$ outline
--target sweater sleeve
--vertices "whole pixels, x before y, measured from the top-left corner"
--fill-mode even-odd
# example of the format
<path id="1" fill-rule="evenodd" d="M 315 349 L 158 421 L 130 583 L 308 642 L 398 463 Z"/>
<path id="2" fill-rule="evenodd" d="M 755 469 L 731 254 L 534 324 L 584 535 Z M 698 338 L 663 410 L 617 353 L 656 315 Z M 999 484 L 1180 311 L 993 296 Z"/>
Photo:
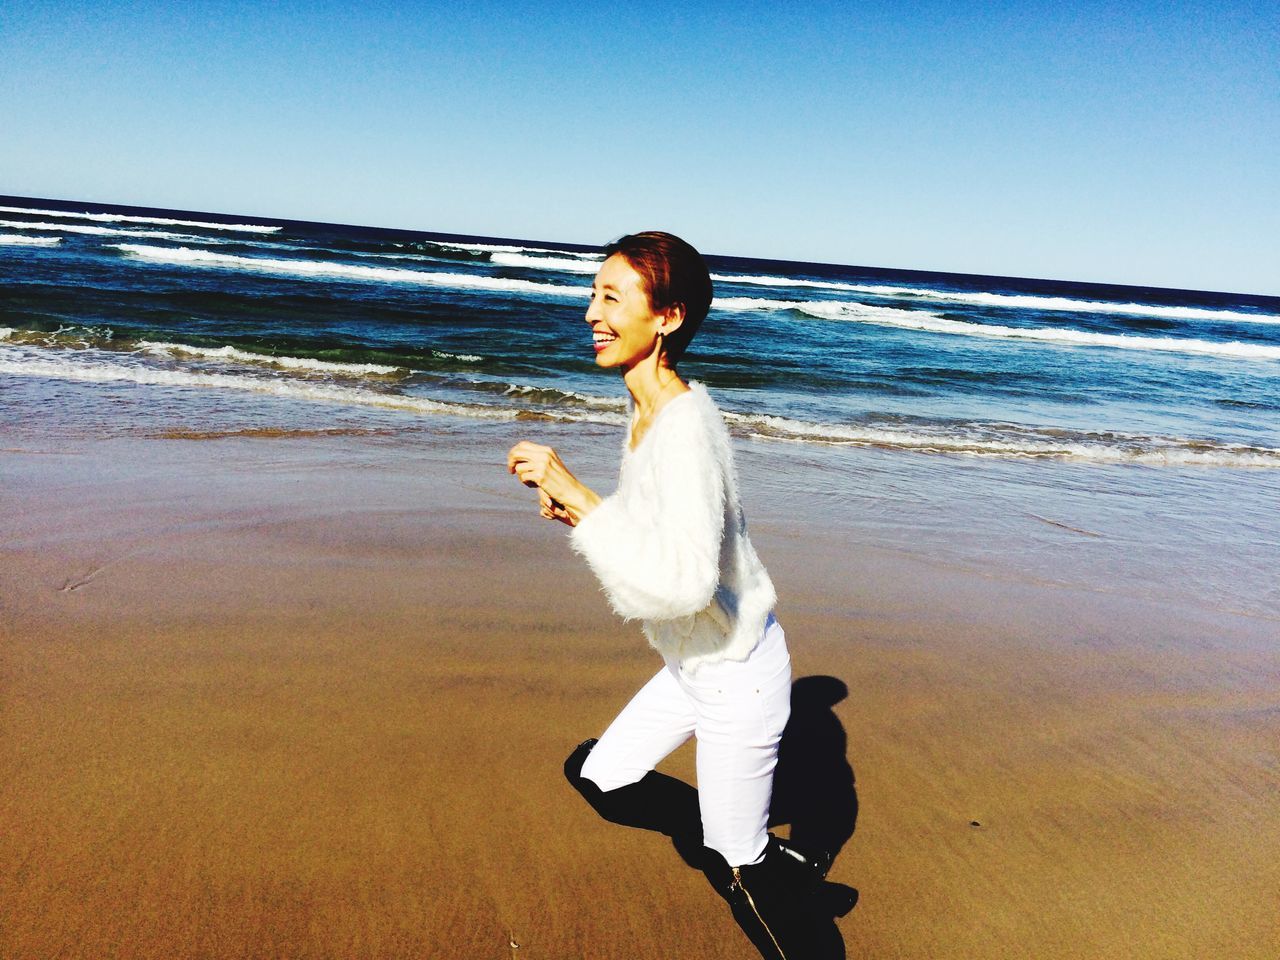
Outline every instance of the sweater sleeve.
<path id="1" fill-rule="evenodd" d="M 698 613 L 710 603 L 719 581 L 720 548 L 724 532 L 724 509 L 727 442 L 696 407 L 656 424 L 643 466 L 652 476 L 652 487 L 640 482 L 630 484 L 627 494 L 616 493 L 603 500 L 571 533 L 572 548 L 588 561 L 616 612 L 627 619 L 668 620 Z"/>

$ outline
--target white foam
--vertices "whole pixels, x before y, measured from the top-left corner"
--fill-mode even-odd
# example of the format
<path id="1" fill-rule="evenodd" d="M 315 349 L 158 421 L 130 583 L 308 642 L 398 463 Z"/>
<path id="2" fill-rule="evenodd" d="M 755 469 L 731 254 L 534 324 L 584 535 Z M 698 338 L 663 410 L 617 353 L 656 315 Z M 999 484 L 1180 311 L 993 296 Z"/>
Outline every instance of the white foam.
<path id="1" fill-rule="evenodd" d="M 356 405 L 414 412 L 454 414 L 484 419 L 513 419 L 518 411 L 508 409 L 449 403 L 426 398 L 384 393 L 352 386 L 313 383 L 288 379 L 164 369 L 62 357 L 47 360 L 9 359 L 0 356 L 0 373 L 87 382 L 125 382 L 143 385 L 226 389 L 295 399 Z"/>
<path id="2" fill-rule="evenodd" d="M 160 231 L 137 230 L 101 227 L 78 224 L 59 224 L 39 222 L 0 220 L 0 227 L 49 232 L 88 234 L 89 235 L 178 240 L 193 239 L 190 235 Z"/>
<path id="3" fill-rule="evenodd" d="M 726 412 L 726 418 L 735 430 L 763 440 L 869 447 L 925 453 L 1022 459 L 1050 459 L 1088 463 L 1168 467 L 1280 469 L 1280 449 L 1218 443 L 1206 440 L 1040 429 L 1001 423 L 944 425 L 866 425 L 806 422 L 778 416 Z M 510 420 L 520 415 L 522 409 L 446 402 L 423 397 L 393 394 L 361 387 L 257 375 L 163 369 L 148 365 L 136 355 L 113 355 L 92 351 L 90 356 L 70 354 L 32 357 L 21 346 L 0 348 L 0 373 L 87 382 L 122 382 L 153 386 L 192 387 L 230 390 L 302 400 L 381 408 L 427 414 L 449 414 L 485 419 Z M 542 392 L 575 404 L 547 414 L 561 420 L 621 424 L 625 419 L 622 399 L 515 384 L 493 384 L 509 396 L 537 398 Z M 0 342 L 16 331 L 0 327 Z"/>
<path id="4" fill-rule="evenodd" d="M 7 350 L 0 353 L 0 374 L 8 374 L 85 382 L 122 382 L 149 386 L 206 388 L 231 390 L 298 400 L 362 406 L 424 414 L 444 414 L 491 420 L 512 420 L 526 412 L 516 408 L 446 402 L 423 397 L 388 393 L 357 386 L 347 386 L 249 375 L 164 369 L 103 359 L 99 356 L 92 359 L 65 355 L 49 359 L 9 358 Z M 542 414 L 550 419 L 620 425 L 625 421 L 623 415 L 612 411 L 559 409 Z"/>
<path id="5" fill-rule="evenodd" d="M 1054 343 L 1072 346 L 1098 346 L 1134 350 L 1164 352 L 1255 360 L 1280 360 L 1280 346 L 1231 342 L 1215 342 L 1196 339 L 1107 334 L 1069 329 L 1056 329 L 1040 327 L 1020 328 L 991 324 L 979 324 L 945 318 L 929 312 L 870 307 L 864 304 L 834 301 L 810 301 L 789 304 L 792 308 L 809 315 L 825 319 L 855 321 L 944 334 L 955 334 L 974 337 Z"/>
<path id="6" fill-rule="evenodd" d="M 505 395 L 537 398 L 541 395 L 546 395 L 556 399 L 572 400 L 589 407 L 613 410 L 624 410 L 628 407 L 624 398 L 583 394 L 576 391 L 566 390 L 554 387 L 544 387 L 516 384 L 508 384 L 503 391 Z"/>
<path id="7" fill-rule="evenodd" d="M 521 254 L 530 253 L 552 254 L 564 257 L 587 258 L 597 258 L 598 254 L 555 249 L 546 247 L 457 242 L 435 241 L 426 241 L 441 248 L 472 252 Z"/>
<path id="8" fill-rule="evenodd" d="M 788 288 L 808 288 L 838 290 L 852 292 L 871 292 L 873 288 L 862 285 L 831 281 L 819 281 L 778 276 L 754 275 L 711 274 L 712 279 L 716 282 Z"/>
<path id="9" fill-rule="evenodd" d="M 923 291 L 918 295 L 932 300 L 965 302 L 989 306 L 1036 310 L 1141 316 L 1211 322 L 1241 322 L 1267 324 L 1280 324 L 1280 316 L 1222 309 L 1072 299 L 1068 298 L 988 293 L 949 293 L 941 291 Z"/>
<path id="10" fill-rule="evenodd" d="M 11 234 L 0 234 L 0 245 L 45 246 L 54 246 L 62 242 L 62 237 L 33 237 Z"/>
<path id="11" fill-rule="evenodd" d="M 494 252 L 490 258 L 491 262 L 499 265 L 588 274 L 595 274 L 600 266 L 599 261 L 579 258 L 571 259 L 556 257 L 531 256 L 521 253 Z"/>
<path id="12" fill-rule="evenodd" d="M 16 332 L 15 328 L 9 328 L 5 327 L 0 329 L 0 340 L 7 340 Z"/>
<path id="13" fill-rule="evenodd" d="M 455 354 L 443 351 L 435 350 L 430 351 L 434 357 L 441 359 L 451 359 L 469 363 L 475 363 L 483 361 L 483 357 L 478 355 L 464 354 Z"/>
<path id="14" fill-rule="evenodd" d="M 1048 459 L 1103 464 L 1131 464 L 1152 466 L 1280 469 L 1280 449 L 1219 444 L 1208 441 L 1166 437 L 1143 437 L 1118 434 L 1079 434 L 1057 437 L 1007 423 L 953 427 L 948 433 L 917 428 L 808 423 L 778 416 L 726 413 L 727 420 L 759 439 L 883 448 L 928 453 L 1025 459 Z"/>
<path id="15" fill-rule="evenodd" d="M 75 212 L 59 210 L 0 206 L 0 212 L 78 219 L 84 219 L 100 222 L 122 222 L 203 228 L 217 230 L 266 234 L 279 232 L 281 228 L 276 226 L 236 223 L 231 224 L 106 213 Z"/>
<path id="16" fill-rule="evenodd" d="M 798 309 L 803 301 L 745 297 L 717 297 L 712 300 L 712 309 L 736 312 L 768 310 L 781 310 Z"/>
<path id="17" fill-rule="evenodd" d="M 75 324 L 62 324 L 54 331 L 8 329 L 8 336 L 0 339 L 7 339 L 17 344 L 40 346 L 55 346 L 59 348 L 74 347 L 87 348 L 108 343 L 112 340 L 112 332 L 109 328 Z"/>
<path id="18" fill-rule="evenodd" d="M 804 288 L 851 292 L 894 298 L 908 298 L 933 301 L 970 303 L 977 305 L 1019 309 L 1158 317 L 1162 318 L 1217 322 L 1243 322 L 1269 324 L 1280 324 L 1280 315 L 1197 307 L 1114 302 L 1031 295 L 1018 295 L 983 292 L 947 291 L 937 289 L 813 280 L 763 275 L 733 275 L 713 274 L 713 279 L 719 282 L 786 288 Z"/>
<path id="19" fill-rule="evenodd" d="M 457 289 L 474 289 L 579 298 L 586 296 L 588 291 L 583 287 L 548 284 L 519 279 L 384 267 L 377 267 L 310 260 L 245 257 L 186 247 L 163 247 L 135 244 L 117 244 L 116 248 L 129 255 L 156 262 L 203 267 L 211 267 L 284 276 L 343 279 L 421 285 Z"/>
<path id="20" fill-rule="evenodd" d="M 917 318 L 934 317 L 938 315 L 920 311 L 865 304 L 854 301 L 800 301 L 742 297 L 714 298 L 712 308 L 733 312 L 750 311 L 772 311 L 793 310 L 826 319 L 852 320 L 889 325 L 916 327 Z"/>
<path id="21" fill-rule="evenodd" d="M 239 349 L 229 345 L 218 348 L 210 348 L 163 342 L 141 341 L 135 346 L 144 353 L 163 356 L 185 355 L 207 359 L 232 361 L 272 366 L 287 370 L 311 371 L 348 376 L 380 376 L 403 375 L 410 372 L 407 368 L 383 365 L 346 363 L 296 357 L 265 355 Z"/>

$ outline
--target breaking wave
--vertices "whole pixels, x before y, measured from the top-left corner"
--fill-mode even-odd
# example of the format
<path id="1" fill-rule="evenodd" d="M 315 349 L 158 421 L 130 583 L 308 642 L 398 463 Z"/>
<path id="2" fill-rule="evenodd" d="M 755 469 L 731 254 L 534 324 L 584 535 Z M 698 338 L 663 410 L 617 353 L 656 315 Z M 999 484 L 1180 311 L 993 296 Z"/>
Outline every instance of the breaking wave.
<path id="1" fill-rule="evenodd" d="M 288 356 L 277 356 L 246 351 L 229 345 L 217 348 L 211 348 L 164 342 L 138 341 L 136 348 L 145 353 L 158 356 L 189 356 L 204 359 L 225 360 L 271 367 L 284 370 L 310 372 L 350 377 L 403 377 L 411 372 L 408 368 L 368 363 L 363 364 L 338 362 Z"/>
<path id="2" fill-rule="evenodd" d="M 1234 310 L 1150 304 L 1125 303 L 1032 295 L 937 290 L 925 288 L 812 280 L 763 275 L 734 275 L 712 274 L 717 282 L 785 288 L 806 288 L 859 293 L 890 298 L 906 298 L 936 302 L 955 302 L 1002 308 L 1140 316 L 1199 321 L 1280 324 L 1280 316 Z"/>
<path id="3" fill-rule="evenodd" d="M 394 391 L 391 376 L 408 372 L 402 368 L 273 357 L 232 348 L 198 348 L 168 343 L 140 342 L 132 353 L 95 348 L 52 350 L 14 341 L 14 328 L 0 328 L 0 374 L 93 382 L 125 382 L 151 386 L 194 387 L 245 392 L 300 400 L 497 420 L 525 417 L 619 425 L 626 422 L 626 403 L 623 397 L 599 396 L 555 387 L 490 380 L 470 380 L 464 385 L 477 396 L 474 404 Z M 1184 468 L 1280 469 L 1280 449 L 1199 439 L 1029 426 L 1015 423 L 900 421 L 853 423 L 819 423 L 766 414 L 726 411 L 726 419 L 735 434 L 762 440 L 835 446 L 869 447 L 924 454 Z M 204 370 L 157 366 L 151 356 L 181 361 L 185 357 L 247 365 L 249 370 Z M 314 374 L 323 379 L 306 379 L 296 375 Z M 69 334 L 60 341 L 64 346 L 73 343 Z"/>
<path id="4" fill-rule="evenodd" d="M 871 447 L 927 453 L 1022 459 L 1047 459 L 1104 464 L 1131 464 L 1174 467 L 1263 468 L 1280 469 L 1280 449 L 1192 439 L 1029 427 L 1008 423 L 924 425 L 878 424 L 821 424 L 768 415 L 729 414 L 725 416 L 737 430 L 760 439 L 830 445 Z"/>
<path id="5" fill-rule="evenodd" d="M 0 245 L 39 246 L 45 247 L 54 246 L 62 242 L 62 237 L 31 237 L 13 234 L 0 234 Z"/>
<path id="6" fill-rule="evenodd" d="M 942 334 L 1049 343 L 1071 346 L 1088 346 L 1224 357 L 1233 359 L 1262 360 L 1280 359 L 1280 346 L 1235 342 L 1217 342 L 1191 338 L 1155 337 L 1039 327 L 1019 327 L 954 320 L 926 311 L 876 306 L 850 301 L 795 301 L 740 297 L 736 298 L 717 298 L 712 306 L 729 311 L 791 310 L 820 319 L 858 322 Z"/>
<path id="7" fill-rule="evenodd" d="M 269 234 L 280 232 L 281 227 L 240 223 L 222 223 L 107 213 L 74 212 L 62 210 L 42 209 L 7 206 L 0 206 L 0 212 L 74 219 L 82 219 L 99 222 L 121 222 L 171 226 L 179 226 L 227 231 Z"/>
<path id="8" fill-rule="evenodd" d="M 866 322 L 934 333 L 1061 344 L 1071 346 L 1094 346 L 1253 360 L 1280 360 L 1280 346 L 1234 342 L 1218 342 L 1186 338 L 1154 337 L 1038 327 L 1022 328 L 954 320 L 926 312 L 871 307 L 858 303 L 812 301 L 789 305 L 801 313 L 824 319 Z"/>
<path id="9" fill-rule="evenodd" d="M 169 369 L 69 357 L 45 359 L 10 359 L 0 355 L 0 373 L 89 382 L 125 382 L 153 386 L 194 387 L 241 391 L 294 399 L 364 406 L 429 414 L 451 414 L 484 419 L 514 419 L 519 411 L 477 404 L 469 405 L 435 400 L 425 397 L 383 392 L 352 386 L 287 379 Z"/>
<path id="10" fill-rule="evenodd" d="M 553 257 L 531 256 L 521 253 L 493 252 L 490 257 L 491 262 L 499 265 L 588 274 L 594 274 L 599 268 L 601 262 L 597 259 Z"/>
<path id="11" fill-rule="evenodd" d="M 552 254 L 558 257 L 587 258 L 598 258 L 596 253 L 583 253 L 549 247 L 496 244 L 477 242 L 473 243 L 456 241 L 425 241 L 433 246 L 451 250 L 493 254 L 497 253 L 502 254 Z"/>
<path id="12" fill-rule="evenodd" d="M 471 289 L 523 293 L 576 298 L 587 296 L 585 288 L 544 283 L 520 279 L 389 267 L 378 267 L 334 262 L 237 256 L 189 247 L 161 247 L 137 244 L 117 244 L 115 248 L 128 255 L 150 261 L 186 266 L 207 267 L 291 277 L 339 279 L 442 287 L 452 289 Z"/>
<path id="13" fill-rule="evenodd" d="M 65 224 L 4 220 L 0 220 L 0 227 L 48 232 L 73 233 L 102 236 L 181 240 L 193 239 L 190 235 L 169 232 L 100 227 L 78 224 Z"/>

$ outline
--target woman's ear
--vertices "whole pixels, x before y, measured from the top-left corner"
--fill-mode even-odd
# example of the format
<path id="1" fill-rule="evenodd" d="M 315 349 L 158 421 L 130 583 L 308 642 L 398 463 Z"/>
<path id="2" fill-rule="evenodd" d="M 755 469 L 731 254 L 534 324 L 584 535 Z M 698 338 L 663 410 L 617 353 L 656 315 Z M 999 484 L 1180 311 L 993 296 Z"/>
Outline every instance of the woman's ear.
<path id="1" fill-rule="evenodd" d="M 686 307 L 684 303 L 678 302 L 664 309 L 663 318 L 659 327 L 659 332 L 665 336 L 669 336 L 681 327 L 686 315 Z"/>

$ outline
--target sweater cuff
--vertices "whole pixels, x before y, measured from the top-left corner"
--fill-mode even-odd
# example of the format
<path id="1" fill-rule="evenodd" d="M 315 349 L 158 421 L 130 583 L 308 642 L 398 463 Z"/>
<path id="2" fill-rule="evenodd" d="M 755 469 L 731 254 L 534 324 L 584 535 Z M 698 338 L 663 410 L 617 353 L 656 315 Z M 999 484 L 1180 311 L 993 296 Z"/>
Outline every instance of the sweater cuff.
<path id="1" fill-rule="evenodd" d="M 609 544 L 601 542 L 608 539 L 607 529 L 610 525 L 610 514 L 619 508 L 613 496 L 605 498 L 589 513 L 584 517 L 571 529 L 570 540 L 572 549 L 586 559 L 594 566 L 593 559 L 602 549 L 607 550 Z"/>

